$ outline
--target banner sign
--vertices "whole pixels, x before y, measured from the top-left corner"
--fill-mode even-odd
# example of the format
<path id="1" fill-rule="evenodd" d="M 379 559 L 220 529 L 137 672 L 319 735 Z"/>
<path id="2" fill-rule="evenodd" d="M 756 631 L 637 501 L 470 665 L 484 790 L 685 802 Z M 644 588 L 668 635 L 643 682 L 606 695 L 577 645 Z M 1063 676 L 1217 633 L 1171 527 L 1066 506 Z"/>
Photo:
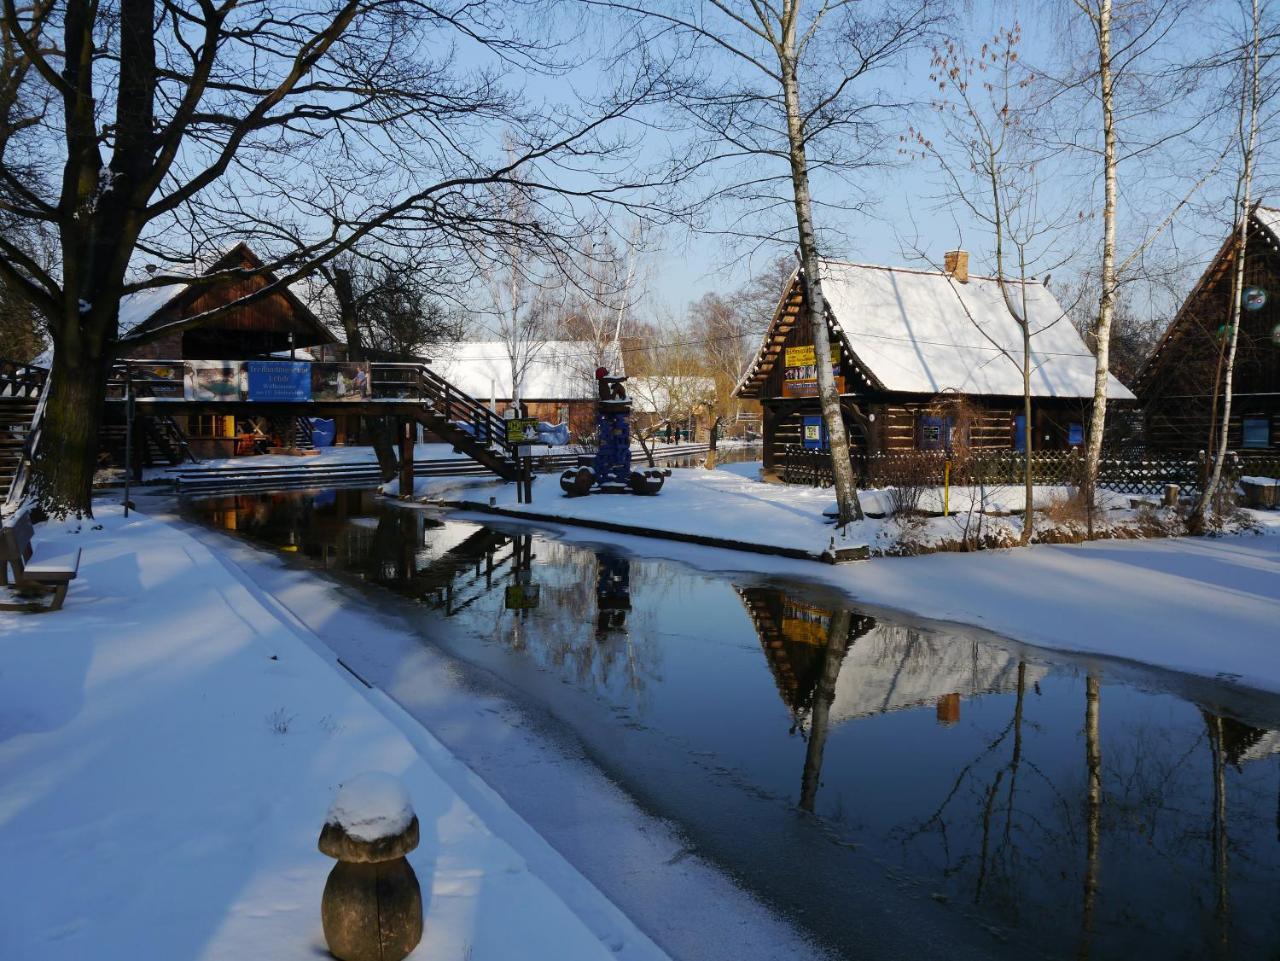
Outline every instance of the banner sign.
<path id="1" fill-rule="evenodd" d="M 212 361 L 190 360 L 184 362 L 185 375 L 184 392 L 186 400 L 201 401 L 241 401 L 245 392 L 244 375 L 244 363 L 240 361 Z"/>
<path id="2" fill-rule="evenodd" d="M 783 397 L 812 397 L 818 395 L 816 360 L 814 345 L 805 345 L 785 348 L 784 355 L 784 374 Z M 838 393 L 844 393 L 844 382 L 840 372 L 839 349 L 834 343 L 831 347 L 832 359 L 832 371 Z"/>
<path id="3" fill-rule="evenodd" d="M 148 397 L 180 400 L 184 398 L 184 369 L 181 363 L 131 363 L 129 370 L 134 386 L 135 392 Z"/>
<path id="4" fill-rule="evenodd" d="M 312 386 L 311 363 L 299 361 L 264 361 L 252 360 L 246 362 L 248 400 L 258 402 L 303 402 L 312 400 Z"/>
<path id="5" fill-rule="evenodd" d="M 535 444 L 540 443 L 537 430 L 539 422 L 537 418 L 514 418 L 505 421 L 506 433 L 506 439 L 509 444 Z"/>
<path id="6" fill-rule="evenodd" d="M 307 365 L 311 372 L 311 399 L 315 401 L 359 401 L 366 400 L 371 396 L 370 387 L 370 372 L 368 363 L 312 363 Z"/>

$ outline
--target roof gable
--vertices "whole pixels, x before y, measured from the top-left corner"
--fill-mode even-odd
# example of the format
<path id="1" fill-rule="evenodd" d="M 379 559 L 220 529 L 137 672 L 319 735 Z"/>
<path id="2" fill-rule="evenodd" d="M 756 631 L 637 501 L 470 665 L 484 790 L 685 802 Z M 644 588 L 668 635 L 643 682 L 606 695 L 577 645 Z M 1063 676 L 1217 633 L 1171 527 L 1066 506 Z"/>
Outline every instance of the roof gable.
<path id="1" fill-rule="evenodd" d="M 180 313 L 201 297 L 218 291 L 220 286 L 196 283 L 194 279 L 239 267 L 258 272 L 256 276 L 268 284 L 276 283 L 277 277 L 272 271 L 263 270 L 264 262 L 243 240 L 223 253 L 192 280 L 143 289 L 123 296 L 119 308 L 119 335 L 151 331 L 177 319 L 175 315 Z M 287 301 L 293 316 L 299 326 L 312 332 L 311 344 L 337 343 L 338 339 L 297 294 L 289 284 L 274 292 Z M 216 328 L 216 320 L 209 325 Z"/>
<path id="2" fill-rule="evenodd" d="M 1022 330 L 1007 308 L 998 282 L 993 278 L 972 276 L 962 284 L 942 272 L 883 267 L 825 260 L 821 262 L 823 288 L 833 328 L 855 363 L 864 368 L 870 385 L 889 392 L 931 395 L 951 391 L 972 395 L 1022 396 Z M 1092 397 L 1095 360 L 1059 304 L 1043 283 L 1006 283 L 1020 302 L 1024 298 L 1032 333 L 1032 395 L 1040 397 L 1085 398 Z M 753 370 L 774 362 L 783 342 L 774 333 L 780 316 L 776 314 Z M 1108 397 L 1130 400 L 1133 395 L 1117 380 L 1110 378 Z M 750 369 L 738 389 L 740 395 L 749 396 Z M 783 299 L 793 298 L 798 276 Z"/>

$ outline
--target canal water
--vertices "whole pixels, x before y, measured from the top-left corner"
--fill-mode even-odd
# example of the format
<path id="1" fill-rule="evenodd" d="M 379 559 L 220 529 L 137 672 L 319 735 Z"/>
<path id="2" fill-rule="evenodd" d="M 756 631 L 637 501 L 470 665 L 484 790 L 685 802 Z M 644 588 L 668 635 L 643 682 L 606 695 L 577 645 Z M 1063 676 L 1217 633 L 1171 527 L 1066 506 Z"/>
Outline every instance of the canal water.
<path id="1" fill-rule="evenodd" d="M 883 906 L 904 903 L 945 934 L 933 957 L 1278 958 L 1280 943 L 1280 703 L 1210 682 L 1054 654 L 958 628 L 949 630 L 857 606 L 813 585 L 742 575 L 717 575 L 608 548 L 570 545 L 526 528 L 451 520 L 380 501 L 371 492 L 342 490 L 213 498 L 186 502 L 187 516 L 360 586 L 394 591 L 420 612 L 422 643 L 491 673 L 548 708 L 608 776 L 648 810 L 678 825 L 690 844 L 841 957 L 908 957 L 887 933 L 911 923 Z"/>

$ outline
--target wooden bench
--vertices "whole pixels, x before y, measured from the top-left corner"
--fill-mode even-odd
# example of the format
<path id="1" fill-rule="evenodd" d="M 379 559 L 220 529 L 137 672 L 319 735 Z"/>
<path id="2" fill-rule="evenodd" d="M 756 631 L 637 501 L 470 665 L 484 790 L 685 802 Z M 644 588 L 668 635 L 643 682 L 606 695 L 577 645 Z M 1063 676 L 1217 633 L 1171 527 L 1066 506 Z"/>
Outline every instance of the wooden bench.
<path id="1" fill-rule="evenodd" d="M 76 579 L 82 551 L 78 547 L 73 553 L 47 558 L 35 563 L 30 563 L 33 554 L 32 539 L 35 531 L 29 515 L 24 512 L 10 525 L 4 527 L 0 541 L 0 585 L 9 585 L 12 572 L 12 585 L 18 588 L 37 588 L 43 591 L 53 590 L 52 602 L 47 606 L 35 603 L 0 603 L 0 610 L 17 610 L 31 612 L 53 611 L 62 608 L 71 580 Z"/>

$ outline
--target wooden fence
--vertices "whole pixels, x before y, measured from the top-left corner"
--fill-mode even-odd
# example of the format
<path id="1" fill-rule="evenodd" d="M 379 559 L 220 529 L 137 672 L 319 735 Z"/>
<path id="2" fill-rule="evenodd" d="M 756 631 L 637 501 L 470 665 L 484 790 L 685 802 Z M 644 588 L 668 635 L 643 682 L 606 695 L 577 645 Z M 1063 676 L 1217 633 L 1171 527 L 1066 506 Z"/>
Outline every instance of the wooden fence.
<path id="1" fill-rule="evenodd" d="M 1160 495 L 1168 484 L 1176 484 L 1185 492 L 1198 492 L 1205 469 L 1203 458 L 1180 455 L 1162 455 L 1139 451 L 1105 451 L 1099 466 L 1099 487 L 1123 494 Z M 867 456 L 854 454 L 852 462 L 861 487 L 940 486 L 943 482 L 947 455 L 939 451 L 917 451 Z M 1024 455 L 1012 449 L 974 453 L 951 461 L 951 484 L 958 486 L 1011 486 L 1023 483 Z M 827 488 L 833 484 L 830 452 L 793 446 L 785 448 L 781 474 L 783 482 Z M 1078 486 L 1083 476 L 1083 456 L 1075 450 L 1032 452 L 1032 481 L 1039 486 Z M 1229 484 L 1247 475 L 1280 477 L 1280 453 L 1230 452 L 1223 472 Z"/>

